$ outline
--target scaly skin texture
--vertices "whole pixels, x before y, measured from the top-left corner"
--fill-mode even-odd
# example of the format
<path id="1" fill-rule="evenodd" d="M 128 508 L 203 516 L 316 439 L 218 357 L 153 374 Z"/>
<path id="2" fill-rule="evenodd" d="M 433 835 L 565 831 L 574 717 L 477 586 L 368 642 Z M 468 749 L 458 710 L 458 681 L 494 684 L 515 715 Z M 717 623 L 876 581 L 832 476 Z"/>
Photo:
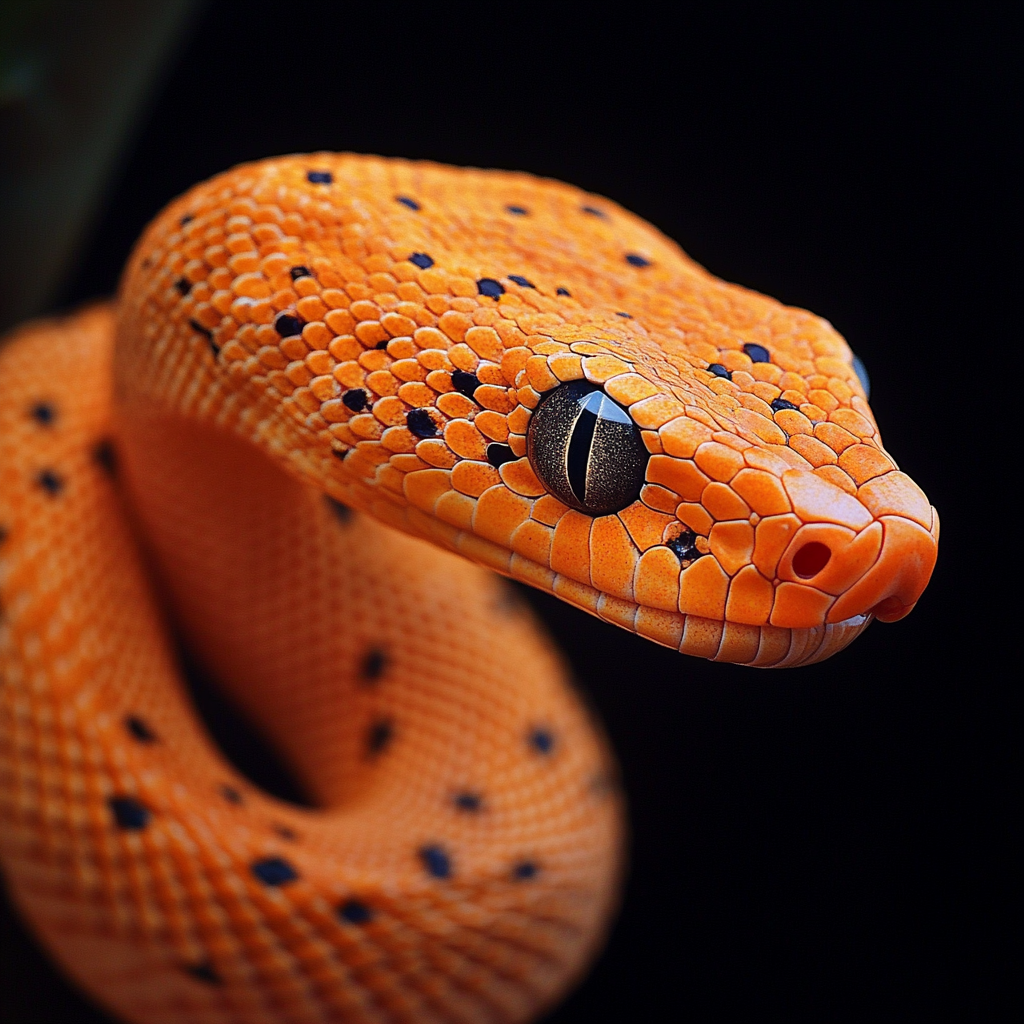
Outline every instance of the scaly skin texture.
<path id="1" fill-rule="evenodd" d="M 837 652 L 872 621 L 905 616 L 923 591 L 935 560 L 939 520 L 923 494 L 885 452 L 846 344 L 822 319 L 714 279 L 649 226 L 608 201 L 535 177 L 319 153 L 245 165 L 193 189 L 155 219 L 132 254 L 116 306 L 22 328 L 0 352 L 0 850 L 13 896 L 63 967 L 118 1016 L 137 1022 L 528 1021 L 566 990 L 598 946 L 616 897 L 624 828 L 611 757 L 538 625 L 505 599 L 487 568 L 547 590 L 607 620 L 690 654 L 756 666 L 806 665 Z M 531 413 L 558 384 L 585 377 L 627 408 L 650 454 L 640 498 L 615 515 L 589 516 L 548 495 L 525 454 Z M 239 778 L 207 740 L 176 678 L 171 628 L 281 750 L 319 809 L 285 806 Z"/>

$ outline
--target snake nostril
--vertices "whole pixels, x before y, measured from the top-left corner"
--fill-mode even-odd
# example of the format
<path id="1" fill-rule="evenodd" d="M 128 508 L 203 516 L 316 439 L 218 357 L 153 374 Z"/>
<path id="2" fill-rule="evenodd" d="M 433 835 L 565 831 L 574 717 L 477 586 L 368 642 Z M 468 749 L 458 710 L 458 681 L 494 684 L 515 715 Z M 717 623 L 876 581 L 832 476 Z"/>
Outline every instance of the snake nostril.
<path id="1" fill-rule="evenodd" d="M 831 551 L 825 544 L 814 541 L 806 544 L 797 551 L 792 560 L 793 571 L 800 577 L 804 579 L 809 579 L 817 575 L 828 563 L 831 557 Z"/>

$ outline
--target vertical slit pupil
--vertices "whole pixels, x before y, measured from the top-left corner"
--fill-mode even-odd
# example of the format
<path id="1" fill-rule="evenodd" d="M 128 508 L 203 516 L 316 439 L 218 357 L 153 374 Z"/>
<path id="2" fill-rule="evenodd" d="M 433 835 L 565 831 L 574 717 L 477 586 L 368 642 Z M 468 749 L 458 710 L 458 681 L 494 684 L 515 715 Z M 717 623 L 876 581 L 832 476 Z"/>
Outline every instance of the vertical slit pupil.
<path id="1" fill-rule="evenodd" d="M 586 490 L 591 449 L 598 421 L 598 413 L 602 403 L 603 394 L 595 390 L 579 400 L 580 412 L 573 426 L 566 456 L 567 475 L 571 489 L 579 502 L 586 504 Z"/>

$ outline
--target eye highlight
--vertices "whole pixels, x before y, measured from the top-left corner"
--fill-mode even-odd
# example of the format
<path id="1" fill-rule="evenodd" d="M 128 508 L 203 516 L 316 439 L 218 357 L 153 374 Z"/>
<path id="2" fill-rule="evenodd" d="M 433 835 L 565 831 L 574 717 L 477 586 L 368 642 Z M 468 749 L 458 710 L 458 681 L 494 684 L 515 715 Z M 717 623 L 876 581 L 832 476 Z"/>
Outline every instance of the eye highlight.
<path id="1" fill-rule="evenodd" d="M 638 498 L 643 485 L 648 454 L 638 429 L 626 410 L 595 385 L 578 379 L 559 386 L 547 395 L 531 416 L 527 440 L 527 456 L 537 476 L 552 494 L 571 507 L 594 516 L 613 514 L 630 505 Z"/>

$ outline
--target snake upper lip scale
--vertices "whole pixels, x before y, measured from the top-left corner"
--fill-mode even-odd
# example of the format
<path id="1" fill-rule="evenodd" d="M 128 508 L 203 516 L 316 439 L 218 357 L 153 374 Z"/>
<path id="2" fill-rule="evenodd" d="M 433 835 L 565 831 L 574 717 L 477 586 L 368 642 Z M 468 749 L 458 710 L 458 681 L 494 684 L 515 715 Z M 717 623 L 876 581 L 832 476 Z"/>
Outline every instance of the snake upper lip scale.
<path id="1" fill-rule="evenodd" d="M 116 302 L 19 329 L 0 351 L 0 852 L 13 896 L 58 961 L 97 999 L 130 1022 L 528 1021 L 565 991 L 598 947 L 617 897 L 624 818 L 611 753 L 567 684 L 564 667 L 537 624 L 496 595 L 493 569 L 683 653 L 762 668 L 814 664 L 841 650 L 876 618 L 889 623 L 910 613 L 936 563 L 938 515 L 882 446 L 860 362 L 825 320 L 714 278 L 650 226 L 604 198 L 526 175 L 318 152 L 240 166 L 180 196 L 147 228 L 128 262 Z M 213 675 L 269 734 L 316 800 L 315 811 L 280 804 L 235 774 L 206 739 L 180 689 L 159 607 L 165 607 Z"/>

